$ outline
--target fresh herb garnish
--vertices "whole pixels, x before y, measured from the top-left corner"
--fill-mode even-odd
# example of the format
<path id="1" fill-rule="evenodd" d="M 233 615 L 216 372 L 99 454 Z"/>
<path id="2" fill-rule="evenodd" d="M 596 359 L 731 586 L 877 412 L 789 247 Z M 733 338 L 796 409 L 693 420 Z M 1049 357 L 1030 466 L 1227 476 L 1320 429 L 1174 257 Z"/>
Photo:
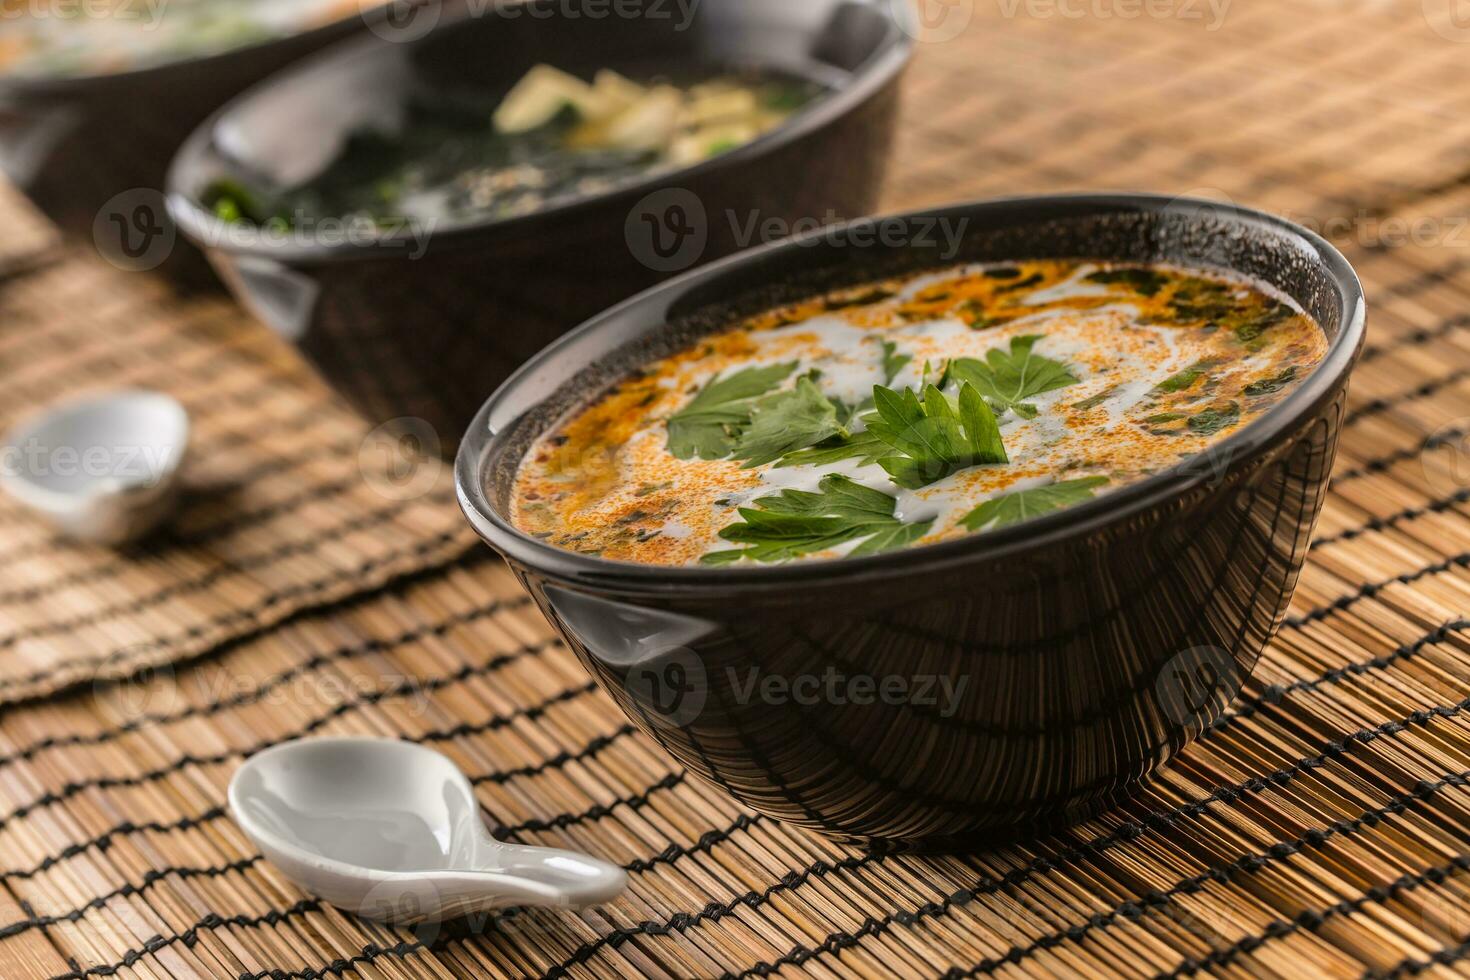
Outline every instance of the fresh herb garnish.
<path id="1" fill-rule="evenodd" d="M 1207 408 L 1189 419 L 1188 427 L 1191 432 L 1200 435 L 1214 435 L 1234 425 L 1239 421 L 1240 413 L 1239 405 L 1233 401 L 1224 406 Z"/>
<path id="2" fill-rule="evenodd" d="M 746 469 L 773 462 L 785 455 L 817 444 L 833 436 L 845 434 L 836 405 L 823 394 L 809 376 L 798 378 L 795 389 L 764 396 L 751 405 L 749 425 L 741 431 L 733 451 L 734 458 L 742 460 Z"/>
<path id="3" fill-rule="evenodd" d="M 1229 317 L 1236 309 L 1238 304 L 1231 298 L 1229 287 L 1223 283 L 1189 276 L 1178 283 L 1168 301 L 1170 309 L 1177 321 L 1193 322 L 1198 321 L 1218 321 Z"/>
<path id="4" fill-rule="evenodd" d="M 756 507 L 739 509 L 743 521 L 721 530 L 721 538 L 747 547 L 708 553 L 700 560 L 708 565 L 724 565 L 746 559 L 762 562 L 775 562 L 826 551 L 853 541 L 861 541 L 850 554 L 854 556 L 878 553 L 911 544 L 927 533 L 933 521 L 906 523 L 895 516 L 896 498 L 836 474 L 823 477 L 817 493 L 790 489 L 754 501 Z"/>
<path id="5" fill-rule="evenodd" d="M 881 457 L 894 454 L 894 450 L 872 433 L 866 431 L 844 436 L 835 437 L 815 446 L 785 455 L 777 465 L 777 469 L 797 465 L 809 465 L 816 466 L 827 465 L 850 459 L 861 459 L 861 465 L 874 465 Z"/>
<path id="6" fill-rule="evenodd" d="M 1247 385 L 1243 390 L 1245 395 L 1255 397 L 1276 393 L 1282 390 L 1296 378 L 1297 370 L 1295 366 L 1291 366 L 1275 377 L 1266 377 Z"/>
<path id="7" fill-rule="evenodd" d="M 1266 330 L 1290 318 L 1293 314 L 1291 308 L 1282 303 L 1275 302 L 1262 313 L 1239 321 L 1232 326 L 1236 339 L 1248 347 L 1254 347 Z"/>
<path id="8" fill-rule="evenodd" d="M 1085 277 L 1085 281 L 1098 284 L 1111 285 L 1118 284 L 1127 286 L 1144 297 L 1153 297 L 1169 283 L 1169 277 L 1154 270 L 1137 268 L 1122 268 L 1097 271 Z"/>
<path id="9" fill-rule="evenodd" d="M 1088 477 L 1000 495 L 982 503 L 963 518 L 962 523 L 970 531 L 1000 528 L 1042 515 L 1092 498 L 1097 488 L 1110 482 L 1107 477 Z"/>
<path id="10" fill-rule="evenodd" d="M 1118 385 L 1112 385 L 1101 391 L 1072 405 L 1075 410 L 1082 411 L 1090 411 L 1101 404 L 1117 392 Z"/>
<path id="11" fill-rule="evenodd" d="M 896 344 L 890 341 L 882 341 L 883 357 L 883 368 L 885 379 L 885 385 L 891 386 L 896 377 L 913 359 L 912 355 L 897 353 Z"/>
<path id="12" fill-rule="evenodd" d="M 728 456 L 735 446 L 742 428 L 749 422 L 753 401 L 777 386 L 796 369 L 797 361 L 764 367 L 748 368 L 723 378 L 717 377 L 706 384 L 688 404 L 670 417 L 667 424 L 669 453 L 680 459 L 720 459 Z"/>
<path id="13" fill-rule="evenodd" d="M 1213 362 L 1207 360 L 1198 362 L 1190 367 L 1165 379 L 1154 388 L 1155 393 L 1176 393 L 1192 387 L 1199 378 L 1209 369 L 1214 366 Z"/>
<path id="14" fill-rule="evenodd" d="M 1023 279 L 1008 283 L 995 289 L 997 294 L 1014 292 L 1024 290 L 1039 285 L 1045 281 L 1045 276 L 1040 273 L 1035 273 Z"/>
<path id="15" fill-rule="evenodd" d="M 1146 417 L 1145 423 L 1151 425 L 1163 425 L 1182 420 L 1188 416 L 1178 413 L 1162 413 Z"/>
<path id="16" fill-rule="evenodd" d="M 1008 352 L 996 348 L 988 352 L 985 361 L 965 357 L 952 362 L 951 369 L 955 378 L 962 383 L 971 383 L 998 410 L 1010 409 L 1023 418 L 1035 418 L 1038 409 L 1024 401 L 1037 395 L 1074 384 L 1080 381 L 1064 363 L 1036 354 L 1033 347 L 1043 338 L 1034 334 L 1012 338 Z"/>
<path id="17" fill-rule="evenodd" d="M 907 489 L 917 489 L 947 477 L 957 471 L 976 465 L 1009 462 L 994 415 L 974 385 L 964 384 L 959 392 L 958 411 L 936 385 L 926 385 L 921 400 L 911 388 L 900 392 L 875 385 L 876 418 L 867 418 L 867 431 L 895 451 L 880 457 L 876 461 L 898 485 Z"/>

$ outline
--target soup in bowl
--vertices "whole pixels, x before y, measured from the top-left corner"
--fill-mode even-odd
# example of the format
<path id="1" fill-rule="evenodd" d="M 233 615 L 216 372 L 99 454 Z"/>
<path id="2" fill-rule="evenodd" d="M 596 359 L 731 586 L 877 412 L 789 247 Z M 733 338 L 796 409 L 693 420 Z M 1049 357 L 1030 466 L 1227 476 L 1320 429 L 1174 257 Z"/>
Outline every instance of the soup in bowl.
<path id="1" fill-rule="evenodd" d="M 461 504 L 478 533 L 507 560 L 547 616 L 623 710 L 689 768 L 762 813 L 841 836 L 934 841 L 1076 819 L 1123 794 L 1218 717 L 1239 690 L 1286 611 L 1323 498 L 1365 317 L 1359 285 L 1343 257 L 1314 235 L 1265 214 L 1195 202 L 1129 195 L 1015 199 L 881 219 L 884 236 L 861 224 L 745 254 L 673 281 L 609 311 L 543 352 L 492 396 L 470 429 L 456 465 Z M 945 224 L 958 232 L 951 250 L 923 232 Z"/>

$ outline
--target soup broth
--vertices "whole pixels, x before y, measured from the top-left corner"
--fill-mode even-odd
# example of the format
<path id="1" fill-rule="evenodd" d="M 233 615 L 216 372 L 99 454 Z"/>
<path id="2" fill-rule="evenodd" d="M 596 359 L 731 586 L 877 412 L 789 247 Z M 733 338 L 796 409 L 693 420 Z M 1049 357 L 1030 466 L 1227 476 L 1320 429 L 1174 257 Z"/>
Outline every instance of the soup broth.
<path id="1" fill-rule="evenodd" d="M 1292 393 L 1324 358 L 1328 344 L 1322 330 L 1292 302 L 1263 285 L 1199 270 L 1072 261 L 1031 261 L 959 268 L 873 284 L 767 312 L 642 368 L 549 430 L 528 452 L 515 479 L 511 518 L 517 526 L 557 547 L 612 559 L 659 565 L 727 565 L 842 558 L 982 534 L 1086 501 L 1188 460 L 1248 424 Z"/>
<path id="2" fill-rule="evenodd" d="M 683 86 L 658 77 L 636 81 L 611 70 L 600 70 L 590 82 L 543 64 L 530 70 L 503 99 L 489 99 L 477 93 L 426 98 L 410 103 L 404 121 L 392 131 L 364 130 L 354 134 L 335 162 L 311 182 L 276 194 L 229 180 L 217 182 L 202 193 L 203 203 L 225 221 L 297 227 L 325 216 L 387 230 L 418 222 L 434 226 L 528 214 L 559 202 L 609 191 L 658 171 L 693 165 L 744 145 L 781 124 L 822 90 L 817 84 L 800 79 L 750 72 L 707 76 Z"/>

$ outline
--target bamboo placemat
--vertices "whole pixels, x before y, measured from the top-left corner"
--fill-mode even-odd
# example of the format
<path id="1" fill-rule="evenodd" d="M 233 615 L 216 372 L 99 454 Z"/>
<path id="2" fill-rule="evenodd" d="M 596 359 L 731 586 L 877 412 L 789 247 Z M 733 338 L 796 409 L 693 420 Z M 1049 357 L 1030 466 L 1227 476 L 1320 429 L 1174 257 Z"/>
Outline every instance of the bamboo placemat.
<path id="1" fill-rule="evenodd" d="M 0 566 L 0 705 L 51 693 L 68 685 L 174 662 L 243 636 L 259 634 L 301 609 L 345 597 L 463 553 L 471 539 L 456 511 L 447 466 L 406 480 L 393 468 L 402 462 L 390 443 L 367 441 L 364 424 L 330 395 L 288 351 L 226 301 L 181 302 L 152 277 L 124 274 L 98 261 L 66 258 L 14 278 L 0 290 L 0 423 L 6 426 L 53 399 L 104 388 L 145 387 L 171 392 L 189 409 L 196 431 L 186 466 L 186 508 L 166 533 L 122 554 L 71 544 L 26 517 L 9 498 L 0 499 L 0 527 L 7 559 Z M 437 478 L 427 494 L 414 481 Z"/>
<path id="2" fill-rule="evenodd" d="M 291 357 L 222 304 L 173 302 L 146 282 L 73 257 L 58 260 L 0 287 L 0 355 L 19 380 L 0 400 L 7 413 L 56 390 L 128 378 L 175 389 L 204 414 L 195 479 L 235 488 L 190 504 L 183 535 L 91 582 L 114 557 L 60 546 L 14 515 L 0 515 L 8 556 L 0 589 L 45 591 L 56 576 L 82 577 L 57 594 L 0 605 L 0 629 L 33 631 L 126 606 L 105 628 L 63 627 L 48 649 L 90 657 L 236 609 L 258 622 L 157 656 L 140 676 L 36 699 L 58 677 L 33 680 L 30 700 L 0 713 L 0 976 L 317 977 L 1136 975 L 1400 976 L 1470 972 L 1470 506 L 1470 232 L 1459 231 L 1470 212 L 1470 49 L 1429 30 L 1416 4 L 1236 2 L 1218 32 L 1187 20 L 1007 16 L 982 2 L 961 38 L 924 46 L 914 72 L 889 202 L 896 207 L 970 195 L 1093 186 L 1204 190 L 1315 220 L 1354 218 L 1337 236 L 1365 278 L 1371 305 L 1370 347 L 1355 381 L 1333 489 L 1289 617 L 1233 711 L 1129 804 L 1067 832 L 986 852 L 936 857 L 857 850 L 758 817 L 685 775 L 605 701 L 493 558 L 453 547 L 370 577 L 353 572 L 365 548 L 411 548 L 448 526 L 449 501 L 422 497 L 347 546 L 322 541 L 324 529 L 374 512 L 377 480 L 355 482 L 325 512 L 313 510 L 319 486 L 348 480 L 363 427 L 332 407 Z M 308 732 L 398 735 L 444 750 L 473 777 L 490 822 L 505 838 L 581 848 L 627 866 L 633 883 L 624 899 L 581 915 L 520 913 L 458 930 L 391 931 L 308 899 L 261 859 L 221 810 L 225 784 L 243 756 Z M 131 610 L 147 590 L 200 580 L 199 564 L 231 561 L 232 572 L 151 613 Z M 322 574 L 340 583 L 263 617 L 260 596 Z M 44 656 L 18 643 L 0 656 L 5 676 L 45 669 Z M 23 347 L 50 365 L 16 365 Z M 296 542 L 288 557 L 249 560 Z"/>

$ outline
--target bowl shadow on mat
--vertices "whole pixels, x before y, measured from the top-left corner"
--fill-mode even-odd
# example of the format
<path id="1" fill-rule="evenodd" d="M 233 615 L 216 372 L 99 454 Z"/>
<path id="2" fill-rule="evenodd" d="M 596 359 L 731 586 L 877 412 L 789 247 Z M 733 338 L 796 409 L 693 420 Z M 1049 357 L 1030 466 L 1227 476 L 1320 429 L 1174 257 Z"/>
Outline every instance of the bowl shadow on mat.
<path id="1" fill-rule="evenodd" d="M 1167 262 L 1246 273 L 1289 294 L 1322 325 L 1331 345 L 1324 361 L 1296 392 L 1252 424 L 1181 465 L 1067 510 L 959 541 L 840 561 L 713 569 L 638 566 L 562 551 L 517 530 L 505 516 L 516 465 L 528 446 L 563 414 L 637 365 L 772 304 L 938 265 L 932 251 L 881 245 L 854 250 L 831 238 L 748 253 L 650 291 L 599 318 L 541 354 L 494 395 L 470 429 L 456 468 L 462 506 L 480 534 L 504 556 L 536 602 L 623 711 L 688 768 L 761 813 L 842 837 L 968 844 L 1070 823 L 1120 799 L 1225 712 L 1287 610 L 1325 494 L 1343 414 L 1347 378 L 1362 343 L 1365 315 L 1356 275 L 1332 246 L 1289 224 L 1256 212 L 1144 195 L 1029 198 L 960 206 L 913 217 L 970 221 L 958 261 L 1070 258 Z"/>

